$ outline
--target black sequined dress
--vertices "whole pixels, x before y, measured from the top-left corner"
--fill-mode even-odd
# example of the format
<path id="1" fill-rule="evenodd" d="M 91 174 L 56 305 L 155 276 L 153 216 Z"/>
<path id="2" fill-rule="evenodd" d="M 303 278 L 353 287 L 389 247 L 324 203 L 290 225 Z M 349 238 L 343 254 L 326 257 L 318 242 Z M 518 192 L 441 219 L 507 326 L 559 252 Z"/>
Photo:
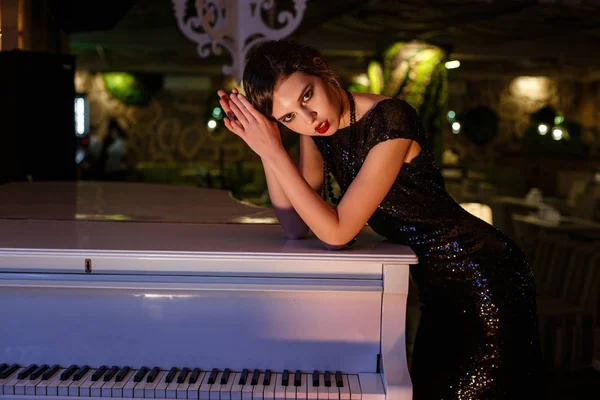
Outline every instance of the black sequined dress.
<path id="1" fill-rule="evenodd" d="M 313 138 L 342 191 L 347 189 L 358 172 L 371 148 L 387 140 L 402 138 L 414 140 L 421 146 L 421 152 L 409 163 L 404 163 L 390 191 L 367 223 L 374 231 L 392 241 L 410 246 L 419 258 L 419 264 L 411 267 L 411 276 L 419 291 L 421 318 L 416 336 L 411 368 L 414 399 L 540 399 L 542 362 L 537 330 L 534 277 L 524 253 L 511 239 L 490 225 L 464 210 L 446 191 L 443 178 L 435 164 L 432 149 L 415 110 L 402 99 L 385 99 L 377 104 L 353 126 L 341 129 L 331 136 Z"/>

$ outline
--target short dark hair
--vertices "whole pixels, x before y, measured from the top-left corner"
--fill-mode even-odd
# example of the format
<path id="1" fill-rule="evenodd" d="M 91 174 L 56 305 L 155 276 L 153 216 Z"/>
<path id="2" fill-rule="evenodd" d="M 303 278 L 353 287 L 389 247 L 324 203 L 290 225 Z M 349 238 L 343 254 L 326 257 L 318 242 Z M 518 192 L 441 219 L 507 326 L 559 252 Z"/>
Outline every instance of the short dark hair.
<path id="1" fill-rule="evenodd" d="M 261 43 L 252 49 L 248 57 L 243 76 L 243 85 L 246 96 L 253 106 L 267 117 L 271 118 L 273 102 L 273 94 L 275 86 L 280 79 L 288 77 L 296 72 L 301 72 L 306 74 L 320 77 L 325 81 L 334 85 L 340 87 L 337 75 L 322 61 L 322 57 L 318 49 L 289 40 L 274 40 Z"/>

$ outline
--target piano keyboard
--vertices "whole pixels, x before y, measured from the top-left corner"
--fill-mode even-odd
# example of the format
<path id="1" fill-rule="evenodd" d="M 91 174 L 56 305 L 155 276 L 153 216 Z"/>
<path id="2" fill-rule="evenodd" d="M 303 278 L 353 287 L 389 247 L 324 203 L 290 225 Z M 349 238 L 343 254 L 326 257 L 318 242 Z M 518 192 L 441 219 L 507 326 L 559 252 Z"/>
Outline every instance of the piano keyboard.
<path id="1" fill-rule="evenodd" d="M 226 369 L 203 370 L 198 368 L 180 368 L 174 367 L 168 370 L 145 367 L 138 369 L 114 366 L 102 366 L 96 369 L 85 366 L 72 365 L 66 368 L 58 365 L 39 365 L 33 364 L 26 366 L 4 363 L 0 365 L 0 398 L 17 398 L 34 396 L 110 398 L 196 399 L 201 400 L 254 400 L 263 399 L 278 400 L 295 399 L 360 400 L 374 398 L 385 398 L 384 393 L 374 393 L 375 388 L 363 396 L 359 374 L 344 374 L 339 371 L 315 371 L 307 373 L 298 370 L 277 372 L 269 370 L 251 370 L 233 371 Z M 375 374 L 363 374 L 373 376 L 379 379 Z"/>

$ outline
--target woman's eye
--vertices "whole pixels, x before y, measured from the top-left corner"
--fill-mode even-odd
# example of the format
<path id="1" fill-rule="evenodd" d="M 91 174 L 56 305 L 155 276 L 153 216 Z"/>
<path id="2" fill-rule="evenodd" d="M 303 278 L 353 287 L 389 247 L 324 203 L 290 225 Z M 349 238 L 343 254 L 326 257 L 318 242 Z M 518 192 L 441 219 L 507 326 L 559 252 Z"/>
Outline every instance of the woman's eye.
<path id="1" fill-rule="evenodd" d="M 287 122 L 286 123 L 291 121 L 293 117 L 293 114 L 289 114 L 287 115 L 283 118 L 283 122 Z"/>
<path id="2" fill-rule="evenodd" d="M 309 100 L 312 94 L 312 91 L 310 90 L 308 90 L 303 97 L 303 102 L 305 102 Z"/>

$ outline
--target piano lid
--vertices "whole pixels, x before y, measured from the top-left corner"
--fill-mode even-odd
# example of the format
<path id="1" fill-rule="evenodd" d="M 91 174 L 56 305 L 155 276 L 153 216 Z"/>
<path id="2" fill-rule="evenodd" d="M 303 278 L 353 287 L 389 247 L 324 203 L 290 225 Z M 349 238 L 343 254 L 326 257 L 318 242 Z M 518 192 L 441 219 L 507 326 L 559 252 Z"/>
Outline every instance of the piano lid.
<path id="1" fill-rule="evenodd" d="M 392 244 L 365 226 L 354 246 L 338 251 L 327 251 L 316 238 L 301 240 L 287 240 L 271 209 L 245 204 L 235 200 L 227 191 L 177 186 L 136 183 L 94 182 L 41 182 L 37 183 L 12 183 L 0 187 L 0 272 L 26 271 L 35 272 L 81 272 L 84 259 L 91 258 L 97 266 L 100 259 L 103 271 L 109 273 L 162 271 L 191 273 L 204 271 L 208 268 L 225 268 L 223 263 L 246 264 L 249 271 L 260 273 L 265 263 L 280 262 L 289 271 L 324 268 L 314 261 L 338 264 L 333 270 L 341 270 L 340 262 L 348 263 L 367 262 L 372 265 L 373 273 L 381 274 L 381 262 L 416 263 L 418 259 L 408 247 Z M 206 260 L 220 260 L 215 264 L 206 265 Z M 348 272 L 347 277 L 356 277 L 355 273 Z M 272 265 L 266 267 L 271 275 Z"/>
<path id="2" fill-rule="evenodd" d="M 82 220 L 138 222 L 167 222 L 212 224 L 237 223 L 256 223 L 279 224 L 272 209 L 257 206 L 237 200 L 226 190 L 198 188 L 187 186 L 123 182 L 101 182 L 77 181 L 75 182 L 39 182 L 33 183 L 19 182 L 0 185 L 0 219 L 75 220 Z"/>

